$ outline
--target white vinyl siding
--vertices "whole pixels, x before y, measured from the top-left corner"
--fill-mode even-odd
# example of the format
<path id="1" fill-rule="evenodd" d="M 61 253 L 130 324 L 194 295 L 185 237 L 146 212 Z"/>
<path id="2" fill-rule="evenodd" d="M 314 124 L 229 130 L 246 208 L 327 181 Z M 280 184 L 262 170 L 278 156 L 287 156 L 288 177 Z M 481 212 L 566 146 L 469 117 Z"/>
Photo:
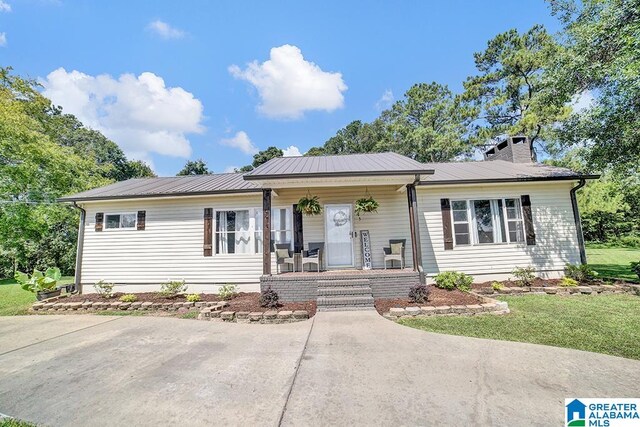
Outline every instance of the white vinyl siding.
<path id="1" fill-rule="evenodd" d="M 455 186 L 417 186 L 419 221 L 423 261 L 423 267 L 428 275 L 432 276 L 442 271 L 456 270 L 476 276 L 476 280 L 495 280 L 508 277 L 516 266 L 534 266 L 540 274 L 552 277 L 561 275 L 566 263 L 577 263 L 580 259 L 576 232 L 569 192 L 574 182 L 548 182 L 542 183 L 504 184 Z M 536 234 L 536 245 L 527 246 L 525 241 L 510 243 L 461 244 L 456 242 L 453 250 L 444 250 L 444 242 L 440 198 L 448 198 L 452 203 L 452 217 L 456 210 L 455 201 L 468 201 L 470 212 L 473 208 L 471 200 L 517 199 L 526 194 L 530 195 L 531 201 L 534 230 Z M 455 229 L 456 224 L 473 224 L 474 219 L 459 213 L 454 218 L 454 241 L 463 234 L 462 229 Z M 505 225 L 510 224 L 515 233 L 522 222 L 507 205 Z M 469 230 L 473 237 L 474 229 L 473 225 Z"/>

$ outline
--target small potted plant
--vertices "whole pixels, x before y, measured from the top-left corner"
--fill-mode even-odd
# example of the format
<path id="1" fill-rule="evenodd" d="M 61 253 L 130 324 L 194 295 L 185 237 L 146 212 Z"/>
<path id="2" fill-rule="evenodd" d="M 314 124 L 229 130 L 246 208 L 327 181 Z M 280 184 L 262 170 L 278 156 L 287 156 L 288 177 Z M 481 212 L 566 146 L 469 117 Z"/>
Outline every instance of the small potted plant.
<path id="1" fill-rule="evenodd" d="M 361 219 L 361 214 L 365 213 L 369 213 L 376 212 L 379 207 L 379 204 L 367 191 L 366 196 L 355 201 L 355 205 L 354 208 L 355 212 L 359 219 Z"/>
<path id="2" fill-rule="evenodd" d="M 319 201 L 318 196 L 312 196 L 308 194 L 300 199 L 299 200 L 297 206 L 297 211 L 307 216 L 311 216 L 316 215 L 322 213 L 322 208 Z"/>
<path id="3" fill-rule="evenodd" d="M 38 301 L 61 295 L 61 290 L 56 286 L 61 277 L 61 273 L 58 267 L 52 267 L 54 268 L 49 268 L 43 273 L 35 268 L 32 275 L 17 271 L 14 276 L 15 280 L 19 283 L 22 289 L 36 293 L 36 297 Z"/>

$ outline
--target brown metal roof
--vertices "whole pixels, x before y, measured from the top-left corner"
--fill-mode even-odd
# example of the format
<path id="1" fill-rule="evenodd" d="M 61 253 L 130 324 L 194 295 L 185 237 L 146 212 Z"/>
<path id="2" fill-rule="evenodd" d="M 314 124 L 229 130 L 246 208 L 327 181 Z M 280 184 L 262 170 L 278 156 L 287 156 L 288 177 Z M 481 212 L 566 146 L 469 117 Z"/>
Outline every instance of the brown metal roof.
<path id="1" fill-rule="evenodd" d="M 243 174 L 239 173 L 221 174 L 151 178 L 131 179 L 80 193 L 60 198 L 59 201 L 77 201 L 117 199 L 195 195 L 253 192 L 260 191 L 258 186 L 243 179 Z"/>
<path id="2" fill-rule="evenodd" d="M 434 163 L 422 163 L 394 153 L 377 153 L 337 156 L 301 157 L 293 157 L 273 159 L 247 174 L 236 173 L 173 177 L 132 179 L 61 198 L 58 201 L 82 201 L 219 194 L 257 192 L 262 189 L 250 179 L 267 179 L 333 176 L 422 174 L 420 185 L 432 185 L 560 180 L 593 179 L 599 175 L 583 175 L 568 169 L 538 164 L 524 163 L 513 163 L 501 160 L 468 162 Z"/>
<path id="3" fill-rule="evenodd" d="M 304 178 L 335 176 L 352 176 L 393 175 L 432 174 L 433 170 L 424 164 L 396 153 L 382 153 L 297 157 L 281 157 L 272 159 L 245 175 L 245 180 Z"/>
<path id="4" fill-rule="evenodd" d="M 443 163 L 428 163 L 424 165 L 435 170 L 434 175 L 422 180 L 420 185 L 458 184 L 488 182 L 510 182 L 556 180 L 567 180 L 585 178 L 591 179 L 598 178 L 598 175 L 584 175 L 573 171 L 569 169 L 534 163 L 514 163 L 502 160 L 492 161 L 457 162 Z"/>

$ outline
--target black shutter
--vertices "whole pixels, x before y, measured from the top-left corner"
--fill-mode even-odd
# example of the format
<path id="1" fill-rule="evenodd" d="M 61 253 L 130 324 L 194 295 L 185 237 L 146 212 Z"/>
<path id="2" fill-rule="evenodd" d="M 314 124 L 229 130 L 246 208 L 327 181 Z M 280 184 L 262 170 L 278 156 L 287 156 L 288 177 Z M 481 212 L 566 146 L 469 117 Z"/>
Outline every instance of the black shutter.
<path id="1" fill-rule="evenodd" d="M 297 210 L 297 204 L 293 204 L 293 229 L 294 251 L 296 253 L 302 252 L 304 246 L 303 231 L 303 218 L 302 213 Z"/>
<path id="2" fill-rule="evenodd" d="M 451 207 L 449 199 L 441 199 L 441 210 L 443 227 L 444 249 L 447 250 L 453 250 L 453 237 L 451 217 Z"/>
<path id="3" fill-rule="evenodd" d="M 95 230 L 96 232 L 100 232 L 103 231 L 103 225 L 104 217 L 104 213 L 96 213 L 95 218 Z"/>
<path id="4" fill-rule="evenodd" d="M 146 222 L 146 211 L 138 211 L 137 214 L 137 230 L 145 230 Z"/>
<path id="5" fill-rule="evenodd" d="M 212 256 L 212 239 L 213 231 L 212 227 L 213 213 L 213 208 L 204 208 L 204 237 L 203 252 L 203 256 Z"/>
<path id="6" fill-rule="evenodd" d="M 521 195 L 521 202 L 523 211 L 523 215 L 525 232 L 526 241 L 527 245 L 536 245 L 536 237 L 533 224 L 533 220 L 532 216 L 530 196 L 528 195 Z"/>

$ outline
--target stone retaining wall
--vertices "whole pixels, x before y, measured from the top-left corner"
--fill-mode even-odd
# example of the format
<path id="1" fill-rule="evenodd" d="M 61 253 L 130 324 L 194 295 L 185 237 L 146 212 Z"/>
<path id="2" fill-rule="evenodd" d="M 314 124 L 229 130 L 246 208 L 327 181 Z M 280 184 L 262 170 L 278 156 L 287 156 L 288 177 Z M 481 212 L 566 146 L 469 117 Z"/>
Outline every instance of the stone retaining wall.
<path id="1" fill-rule="evenodd" d="M 628 293 L 640 295 L 640 285 L 633 285 L 629 284 L 619 285 L 592 285 L 586 286 L 564 287 L 547 286 L 541 287 L 504 287 L 503 289 L 495 290 L 490 287 L 474 289 L 475 293 L 492 296 L 505 295 L 518 295 L 535 294 L 542 295 L 546 294 L 551 295 L 576 295 L 580 294 L 597 295 L 619 294 Z"/>
<path id="2" fill-rule="evenodd" d="M 229 305 L 226 301 L 216 302 L 184 302 L 166 303 L 144 302 L 135 302 L 131 303 L 118 301 L 108 302 L 64 302 L 58 301 L 44 301 L 33 304 L 31 311 L 36 313 L 43 312 L 73 311 L 86 312 L 104 311 L 108 310 L 113 311 L 131 311 L 135 310 L 162 311 L 187 311 L 209 307 L 215 307 L 219 310 Z"/>
<path id="3" fill-rule="evenodd" d="M 402 318 L 407 318 L 433 316 L 450 316 L 492 314 L 505 314 L 509 313 L 508 304 L 505 302 L 492 300 L 488 298 L 483 298 L 484 302 L 480 304 L 468 305 L 434 306 L 395 308 L 391 308 L 389 312 L 384 314 L 384 317 L 392 320 L 396 320 Z"/>
<path id="4" fill-rule="evenodd" d="M 202 320 L 211 321 L 216 320 L 220 321 L 241 323 L 268 324 L 288 323 L 306 320 L 309 318 L 309 313 L 305 310 L 288 311 L 286 310 L 278 311 L 254 312 L 240 311 L 236 312 L 232 311 L 222 311 L 217 309 L 217 307 L 208 307 L 202 309 L 198 316 L 198 320 Z"/>

